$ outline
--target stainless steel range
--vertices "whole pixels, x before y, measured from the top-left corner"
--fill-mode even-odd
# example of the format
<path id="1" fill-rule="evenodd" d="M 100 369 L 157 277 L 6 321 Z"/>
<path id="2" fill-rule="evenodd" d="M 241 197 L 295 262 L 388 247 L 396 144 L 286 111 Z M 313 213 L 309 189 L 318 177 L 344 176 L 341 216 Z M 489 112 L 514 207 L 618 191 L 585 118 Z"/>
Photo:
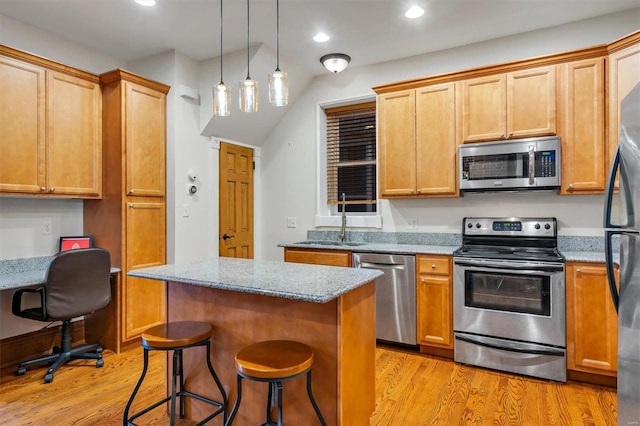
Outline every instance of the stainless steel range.
<path id="1" fill-rule="evenodd" d="M 463 245 L 454 252 L 454 360 L 458 362 L 562 382 L 566 382 L 566 332 L 564 259 L 557 249 L 557 224 L 555 218 L 469 218 L 463 220 Z"/>

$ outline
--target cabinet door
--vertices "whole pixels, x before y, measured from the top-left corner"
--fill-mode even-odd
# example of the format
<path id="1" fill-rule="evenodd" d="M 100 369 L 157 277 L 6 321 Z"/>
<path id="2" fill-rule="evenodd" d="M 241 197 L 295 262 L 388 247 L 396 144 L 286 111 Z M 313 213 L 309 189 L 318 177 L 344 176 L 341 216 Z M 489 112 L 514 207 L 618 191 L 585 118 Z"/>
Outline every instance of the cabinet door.
<path id="1" fill-rule="evenodd" d="M 417 267 L 417 332 L 419 344 L 448 349 L 453 349 L 452 295 L 451 256 L 429 256 L 417 255 L 416 259 Z"/>
<path id="2" fill-rule="evenodd" d="M 126 261 L 123 269 L 128 270 L 161 265 L 165 264 L 165 204 L 161 202 L 151 203 L 128 202 L 126 206 Z M 139 336 L 141 332 L 150 327 L 164 322 L 166 309 L 165 283 L 160 281 L 133 277 L 125 277 L 123 288 L 123 329 L 124 340 L 129 340 Z"/>
<path id="3" fill-rule="evenodd" d="M 507 73 L 507 110 L 506 114 L 507 120 L 507 138 L 515 138 L 556 134 L 556 75 L 555 66 L 549 66 L 515 72 Z"/>
<path id="4" fill-rule="evenodd" d="M 166 139 L 166 97 L 163 93 L 129 82 L 124 82 L 125 90 L 125 99 L 126 157 L 126 194 L 140 196 L 165 196 L 165 161 Z"/>
<path id="5" fill-rule="evenodd" d="M 568 369 L 610 376 L 615 376 L 617 368 L 617 315 L 610 296 L 605 268 L 603 264 L 585 263 L 568 263 L 566 272 L 567 340 L 567 347 Z"/>
<path id="6" fill-rule="evenodd" d="M 455 86 L 454 82 L 440 85 L 431 86 L 416 90 L 416 174 L 417 194 L 425 196 L 457 196 L 457 191 L 456 181 L 457 169 L 456 105 Z"/>
<path id="7" fill-rule="evenodd" d="M 501 139 L 506 137 L 506 77 L 503 73 L 498 75 L 469 79 L 462 82 L 462 136 L 463 140 L 469 142 Z"/>
<path id="8" fill-rule="evenodd" d="M 378 96 L 377 104 L 378 108 L 378 128 L 379 134 L 378 157 L 379 167 L 378 174 L 381 197 L 415 197 L 416 171 L 415 101 L 415 91 L 408 90 Z"/>
<path id="9" fill-rule="evenodd" d="M 561 66 L 562 73 L 561 80 L 561 113 L 562 169 L 562 194 L 600 193 L 604 192 L 606 181 L 606 172 L 604 116 L 605 111 L 604 98 L 604 58 L 597 58 L 565 64 Z"/>
<path id="10" fill-rule="evenodd" d="M 351 251 L 331 250 L 302 249 L 292 248 L 285 248 L 284 258 L 285 262 L 301 263 L 333 266 L 352 267 L 352 255 Z"/>
<path id="11" fill-rule="evenodd" d="M 0 192 L 38 193 L 45 189 L 45 73 L 44 69 L 15 60 L 0 56 Z"/>
<path id="12" fill-rule="evenodd" d="M 46 132 L 47 184 L 47 191 L 56 194 L 101 197 L 102 183 L 101 97 L 99 84 L 54 71 L 47 71 L 47 128 Z"/>

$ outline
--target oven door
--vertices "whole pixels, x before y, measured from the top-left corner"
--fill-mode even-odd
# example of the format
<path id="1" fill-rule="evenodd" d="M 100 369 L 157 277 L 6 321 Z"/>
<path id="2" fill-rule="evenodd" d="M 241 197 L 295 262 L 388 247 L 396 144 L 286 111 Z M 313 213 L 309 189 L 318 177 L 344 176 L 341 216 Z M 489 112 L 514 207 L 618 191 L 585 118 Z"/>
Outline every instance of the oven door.
<path id="1" fill-rule="evenodd" d="M 566 347 L 564 263 L 533 262 L 509 260 L 454 258 L 454 331 L 538 344 Z"/>

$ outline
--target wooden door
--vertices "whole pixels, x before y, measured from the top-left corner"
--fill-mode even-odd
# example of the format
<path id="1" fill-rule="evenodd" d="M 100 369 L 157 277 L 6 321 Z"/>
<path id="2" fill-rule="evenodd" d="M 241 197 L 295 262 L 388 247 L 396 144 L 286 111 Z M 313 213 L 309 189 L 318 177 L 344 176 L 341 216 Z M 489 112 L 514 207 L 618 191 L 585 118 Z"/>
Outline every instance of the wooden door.
<path id="1" fill-rule="evenodd" d="M 378 127 L 378 148 L 377 152 L 378 164 L 378 178 L 381 198 L 398 197 L 414 197 L 416 193 L 416 174 L 415 93 L 414 89 L 380 95 L 377 99 Z"/>
<path id="2" fill-rule="evenodd" d="M 457 164 L 456 109 L 455 83 L 447 83 L 448 84 L 435 85 L 416 90 L 416 178 L 417 194 L 424 196 L 457 196 L 456 178 L 457 174 Z"/>
<path id="3" fill-rule="evenodd" d="M 493 140 L 506 138 L 506 74 L 499 74 L 491 76 L 470 79 L 462 81 L 462 139 L 467 142 Z"/>
<path id="4" fill-rule="evenodd" d="M 0 56 L 0 192 L 38 193 L 45 190 L 45 79 L 45 70 L 41 68 L 19 61 Z"/>
<path id="5" fill-rule="evenodd" d="M 162 265 L 166 264 L 165 235 L 165 202 L 127 202 L 126 207 L 126 259 L 123 269 L 128 270 Z M 165 283 L 161 281 L 125 276 L 123 284 L 123 329 L 124 340 L 128 340 L 138 337 L 143 330 L 155 325 L 165 323 L 166 295 Z"/>
<path id="6" fill-rule="evenodd" d="M 416 257 L 417 265 L 417 334 L 418 344 L 448 349 L 453 349 L 452 295 L 451 263 L 451 256 L 423 256 L 419 255 Z"/>
<path id="7" fill-rule="evenodd" d="M 571 262 L 567 264 L 566 275 L 567 336 L 567 369 L 611 376 L 615 376 L 617 369 L 617 315 L 610 296 L 605 266 L 603 264 Z"/>
<path id="8" fill-rule="evenodd" d="M 165 195 L 165 161 L 166 139 L 166 94 L 129 82 L 123 82 L 125 89 L 125 99 L 126 164 L 126 195 L 161 197 Z"/>
<path id="9" fill-rule="evenodd" d="M 577 194 L 600 193 L 605 192 L 607 161 L 605 157 L 605 139 L 604 118 L 605 110 L 604 87 L 604 58 L 587 59 L 562 65 L 560 131 L 562 146 L 562 194 Z"/>
<path id="10" fill-rule="evenodd" d="M 253 149 L 242 147 L 222 142 L 220 150 L 219 171 L 220 192 L 219 225 L 219 256 L 252 259 L 254 254 L 253 211 Z"/>
<path id="11" fill-rule="evenodd" d="M 507 138 L 514 138 L 535 136 L 552 135 L 556 134 L 556 66 L 549 66 L 508 73 L 506 82 L 507 86 Z"/>
<path id="12" fill-rule="evenodd" d="M 102 164 L 101 93 L 99 84 L 54 71 L 47 71 L 47 128 L 46 132 L 47 184 L 47 191 L 54 194 L 81 195 L 99 197 L 102 192 Z"/>

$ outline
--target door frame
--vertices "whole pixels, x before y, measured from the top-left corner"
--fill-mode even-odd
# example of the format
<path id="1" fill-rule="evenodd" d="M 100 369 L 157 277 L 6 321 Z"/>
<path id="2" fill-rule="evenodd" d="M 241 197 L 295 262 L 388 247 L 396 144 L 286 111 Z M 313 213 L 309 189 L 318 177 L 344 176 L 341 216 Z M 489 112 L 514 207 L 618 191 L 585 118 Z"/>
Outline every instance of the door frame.
<path id="1" fill-rule="evenodd" d="M 254 154 L 253 194 L 254 192 L 253 205 L 254 248 L 254 259 L 262 259 L 262 229 L 261 222 L 256 220 L 256 212 L 262 211 L 261 199 L 260 195 L 261 191 L 261 181 L 260 177 L 261 169 L 261 151 L 260 147 L 255 146 L 239 142 L 224 138 L 211 137 L 209 143 L 211 155 L 209 161 L 211 173 L 209 195 L 210 201 L 209 228 L 211 232 L 209 236 L 209 245 L 213 257 L 219 257 L 219 221 L 220 213 L 219 184 L 220 142 L 223 142 L 252 149 Z"/>

